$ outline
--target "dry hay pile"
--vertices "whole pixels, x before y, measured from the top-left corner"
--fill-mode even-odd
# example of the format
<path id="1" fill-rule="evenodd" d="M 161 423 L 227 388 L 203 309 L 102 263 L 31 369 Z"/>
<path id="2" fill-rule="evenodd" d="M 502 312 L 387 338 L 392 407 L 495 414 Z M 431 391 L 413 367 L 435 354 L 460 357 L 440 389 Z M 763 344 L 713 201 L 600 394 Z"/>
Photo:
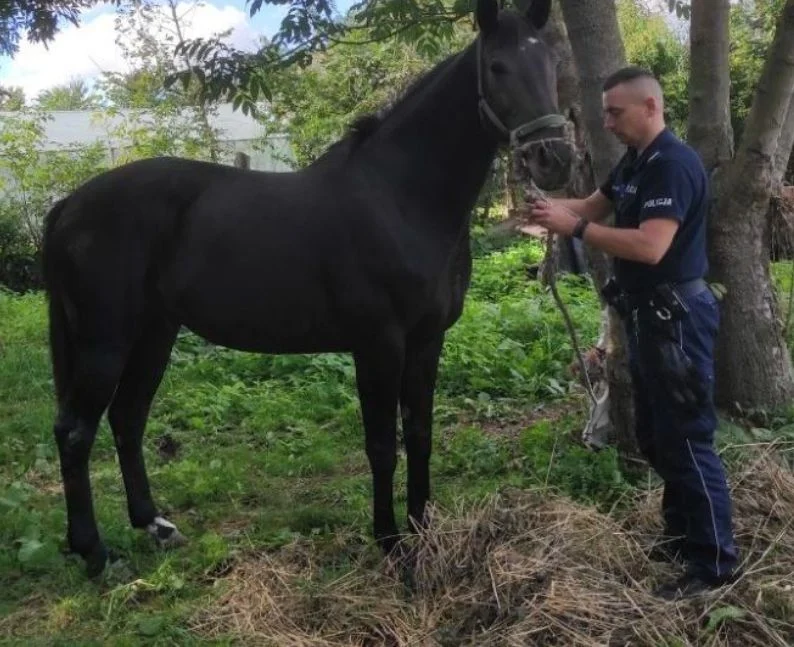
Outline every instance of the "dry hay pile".
<path id="1" fill-rule="evenodd" d="M 431 528 L 418 544 L 415 588 L 411 593 L 373 557 L 374 550 L 355 546 L 350 538 L 339 538 L 339 545 L 321 551 L 307 542 L 297 542 L 275 553 L 257 555 L 235 565 L 229 576 L 218 582 L 222 592 L 194 620 L 194 631 L 206 637 L 232 637 L 242 644 L 293 647 L 344 645 L 383 646 L 653 645 L 766 646 L 794 644 L 794 593 L 792 589 L 794 566 L 794 478 L 768 446 L 743 453 L 745 460 L 732 474 L 737 532 L 745 562 L 746 575 L 731 587 L 705 599 L 663 603 L 650 593 L 660 578 L 678 574 L 673 566 L 652 563 L 642 549 L 658 531 L 659 491 L 637 499 L 625 513 L 604 514 L 544 491 L 510 491 L 477 506 L 445 512 L 434 511 Z M 335 572 L 328 568 L 330 555 L 347 550 L 357 554 L 353 566 Z"/>

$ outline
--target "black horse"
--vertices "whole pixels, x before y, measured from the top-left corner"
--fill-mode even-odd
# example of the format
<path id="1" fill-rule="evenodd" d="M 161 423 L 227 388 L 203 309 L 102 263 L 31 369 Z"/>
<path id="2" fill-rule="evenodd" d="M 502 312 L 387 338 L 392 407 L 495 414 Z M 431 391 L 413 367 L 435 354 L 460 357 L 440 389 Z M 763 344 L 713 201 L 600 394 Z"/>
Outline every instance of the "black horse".
<path id="1" fill-rule="evenodd" d="M 142 453 L 142 437 L 150 408 L 181 325 L 216 344 L 259 353 L 352 352 L 373 480 L 374 535 L 385 552 L 394 548 L 398 535 L 392 499 L 398 409 L 401 416 L 407 456 L 409 524 L 422 524 L 429 491 L 432 409 L 438 362 L 446 330 L 460 317 L 471 273 L 468 220 L 501 142 L 520 147 L 537 185 L 552 190 L 568 181 L 571 153 L 563 137 L 564 119 L 557 113 L 555 63 L 540 31 L 548 19 L 551 0 L 534 0 L 524 15 L 499 10 L 496 0 L 477 0 L 476 17 L 481 32 L 472 44 L 425 74 L 385 115 L 365 118 L 312 165 L 295 173 L 265 173 L 182 159 L 158 158 L 131 163 L 94 177 L 52 208 L 46 220 L 44 270 L 49 301 L 50 339 L 58 408 L 55 430 L 67 507 L 69 549 L 84 557 L 89 574 L 101 573 L 108 555 L 95 522 L 88 463 L 99 420 L 106 410 L 115 440 L 133 527 L 145 529 L 163 546 L 182 540 L 174 525 L 159 515 L 151 495 Z"/>

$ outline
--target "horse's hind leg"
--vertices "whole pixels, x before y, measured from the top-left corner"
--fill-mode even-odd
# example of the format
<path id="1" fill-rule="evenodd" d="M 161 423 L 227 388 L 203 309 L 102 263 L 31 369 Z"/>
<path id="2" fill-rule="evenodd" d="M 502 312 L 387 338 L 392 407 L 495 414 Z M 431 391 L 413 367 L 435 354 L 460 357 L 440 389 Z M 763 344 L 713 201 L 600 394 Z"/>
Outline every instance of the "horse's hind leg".
<path id="1" fill-rule="evenodd" d="M 163 377 L 179 327 L 162 318 L 149 321 L 133 347 L 108 413 L 108 418 L 112 429 L 127 497 L 129 518 L 133 527 L 146 529 L 161 547 L 183 544 L 184 539 L 174 525 L 159 515 L 152 499 L 142 451 L 143 436 L 152 401 Z"/>
<path id="2" fill-rule="evenodd" d="M 63 394 L 54 428 L 54 433 L 58 448 L 66 502 L 68 520 L 67 537 L 70 550 L 84 557 L 89 576 L 97 575 L 103 570 L 107 559 L 107 551 L 99 536 L 94 513 L 89 472 L 89 457 L 96 434 L 99 421 L 113 395 L 124 361 L 124 353 L 120 346 L 107 340 L 103 342 L 89 345 L 84 342 L 75 345 L 74 367 L 68 387 Z"/>

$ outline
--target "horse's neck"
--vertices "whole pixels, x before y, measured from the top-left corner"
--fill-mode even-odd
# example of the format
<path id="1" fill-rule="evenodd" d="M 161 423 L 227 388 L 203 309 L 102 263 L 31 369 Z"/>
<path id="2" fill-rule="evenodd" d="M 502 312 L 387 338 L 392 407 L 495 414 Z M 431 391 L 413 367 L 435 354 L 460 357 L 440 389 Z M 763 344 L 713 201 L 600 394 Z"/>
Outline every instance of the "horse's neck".
<path id="1" fill-rule="evenodd" d="M 480 122 L 478 107 L 476 49 L 471 46 L 446 65 L 423 91 L 411 96 L 385 120 L 371 150 L 376 159 L 375 165 L 387 164 L 389 182 L 398 194 L 398 200 L 422 218 L 432 220 L 432 225 L 453 232 L 468 224 L 468 218 L 487 176 L 495 155 L 497 144 L 494 138 L 485 132 Z M 398 164 L 389 163 L 393 158 Z"/>

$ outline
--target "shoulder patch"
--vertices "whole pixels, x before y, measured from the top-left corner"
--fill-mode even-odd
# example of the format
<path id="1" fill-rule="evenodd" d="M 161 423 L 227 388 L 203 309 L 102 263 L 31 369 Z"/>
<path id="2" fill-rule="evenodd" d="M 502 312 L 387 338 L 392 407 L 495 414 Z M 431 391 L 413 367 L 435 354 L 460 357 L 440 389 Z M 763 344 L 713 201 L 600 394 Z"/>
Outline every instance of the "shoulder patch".
<path id="1" fill-rule="evenodd" d="M 643 208 L 648 209 L 648 208 L 665 207 L 672 206 L 672 198 L 668 197 L 663 197 L 649 200 L 644 203 Z"/>

